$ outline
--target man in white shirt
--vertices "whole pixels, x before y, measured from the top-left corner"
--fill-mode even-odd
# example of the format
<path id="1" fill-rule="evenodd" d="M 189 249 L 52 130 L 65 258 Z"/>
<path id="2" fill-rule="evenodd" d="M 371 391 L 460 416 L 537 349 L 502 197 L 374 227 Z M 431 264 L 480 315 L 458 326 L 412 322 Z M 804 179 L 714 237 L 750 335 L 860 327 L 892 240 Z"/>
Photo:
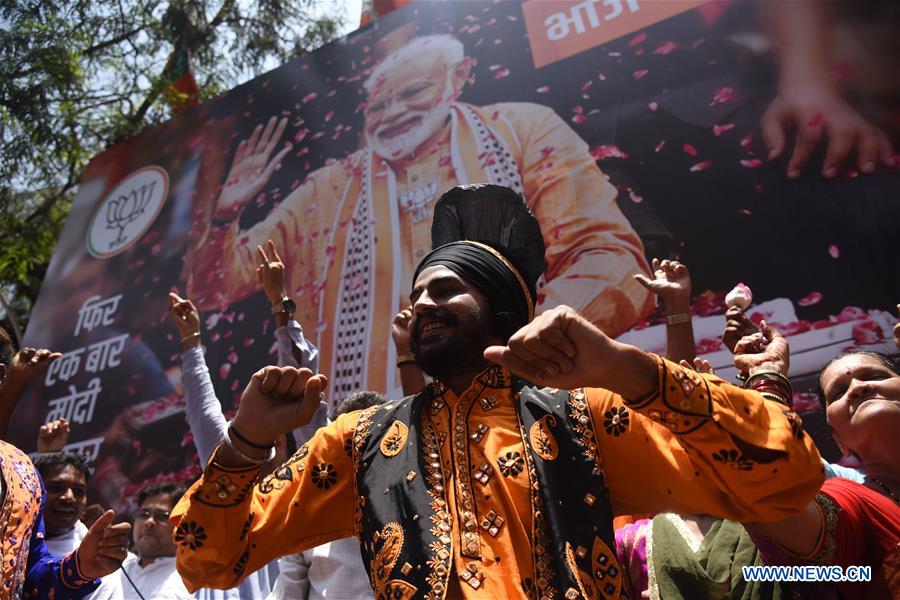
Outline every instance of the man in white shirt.
<path id="1" fill-rule="evenodd" d="M 44 513 L 44 521 L 46 532 L 45 544 L 52 555 L 65 556 L 77 548 L 87 532 L 87 528 L 81 521 L 86 506 L 87 490 L 87 482 L 92 471 L 82 455 L 64 452 L 55 452 L 47 454 L 40 454 L 32 461 L 44 482 L 46 491 L 46 503 Z"/>
<path id="2" fill-rule="evenodd" d="M 133 532 L 135 554 L 130 554 L 124 561 L 121 569 L 105 578 L 90 600 L 151 600 L 179 600 L 192 598 L 191 594 L 187 591 L 175 567 L 176 544 L 174 539 L 173 526 L 169 520 L 169 513 L 185 491 L 185 487 L 168 484 L 154 484 L 141 491 L 138 497 L 139 508 L 134 517 Z"/>

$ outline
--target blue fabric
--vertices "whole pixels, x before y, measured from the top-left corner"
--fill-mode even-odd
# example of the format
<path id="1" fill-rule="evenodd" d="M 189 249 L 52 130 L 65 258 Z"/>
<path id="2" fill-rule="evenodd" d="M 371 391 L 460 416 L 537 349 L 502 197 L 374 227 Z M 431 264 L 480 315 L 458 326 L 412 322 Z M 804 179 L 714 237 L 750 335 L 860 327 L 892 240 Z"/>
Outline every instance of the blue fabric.
<path id="1" fill-rule="evenodd" d="M 866 480 L 866 476 L 864 472 L 860 470 L 842 466 L 838 464 L 829 462 L 823 460 L 825 471 L 826 478 L 838 477 L 846 479 L 862 484 L 864 484 Z"/>
<path id="2" fill-rule="evenodd" d="M 58 557 L 51 554 L 44 543 L 45 533 L 43 518 L 46 494 L 43 482 L 39 477 L 42 495 L 38 522 L 32 531 L 23 592 L 23 598 L 52 598 L 56 600 L 71 599 L 78 600 L 87 596 L 99 586 L 100 580 L 85 580 L 80 577 L 77 570 L 74 552 L 64 557 Z"/>

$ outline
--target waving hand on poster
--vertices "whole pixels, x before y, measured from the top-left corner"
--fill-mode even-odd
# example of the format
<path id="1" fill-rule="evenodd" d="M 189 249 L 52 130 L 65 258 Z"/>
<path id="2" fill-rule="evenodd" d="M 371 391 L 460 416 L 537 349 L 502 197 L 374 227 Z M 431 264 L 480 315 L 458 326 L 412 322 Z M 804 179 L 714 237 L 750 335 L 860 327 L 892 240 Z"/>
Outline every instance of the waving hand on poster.
<path id="1" fill-rule="evenodd" d="M 215 214 L 218 219 L 230 220 L 236 217 L 247 203 L 265 186 L 274 171 L 279 167 L 284 156 L 293 148 L 289 141 L 270 162 L 269 159 L 276 147 L 287 125 L 287 119 L 282 117 L 279 121 L 274 115 L 265 126 L 259 125 L 255 128 L 250 138 L 241 142 L 235 154 L 232 165 L 218 200 Z"/>

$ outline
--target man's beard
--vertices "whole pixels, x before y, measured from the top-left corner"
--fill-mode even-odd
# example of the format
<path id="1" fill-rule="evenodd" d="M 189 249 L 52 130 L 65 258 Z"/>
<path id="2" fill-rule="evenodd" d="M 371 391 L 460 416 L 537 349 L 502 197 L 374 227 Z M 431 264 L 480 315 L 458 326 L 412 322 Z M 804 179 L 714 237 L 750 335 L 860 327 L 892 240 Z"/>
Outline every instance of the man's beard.
<path id="1" fill-rule="evenodd" d="M 367 140 L 370 147 L 375 153 L 387 160 L 395 160 L 413 154 L 417 148 L 442 127 L 449 114 L 453 100 L 451 87 L 448 80 L 442 98 L 435 106 L 426 111 L 417 111 L 408 113 L 401 119 L 405 121 L 417 117 L 421 118 L 421 122 L 415 127 L 407 132 L 386 140 L 379 136 L 381 132 L 396 124 L 396 122 L 379 126 L 372 135 L 367 134 Z"/>
<path id="2" fill-rule="evenodd" d="M 492 328 L 481 307 L 477 307 L 467 315 L 460 318 L 444 310 L 439 309 L 417 318 L 411 336 L 410 345 L 418 367 L 428 375 L 439 380 L 467 372 L 481 370 L 485 363 L 483 352 L 489 345 Z M 440 322 L 446 327 L 456 329 L 446 333 L 441 339 L 429 341 L 422 347 L 418 321 L 425 316 Z"/>

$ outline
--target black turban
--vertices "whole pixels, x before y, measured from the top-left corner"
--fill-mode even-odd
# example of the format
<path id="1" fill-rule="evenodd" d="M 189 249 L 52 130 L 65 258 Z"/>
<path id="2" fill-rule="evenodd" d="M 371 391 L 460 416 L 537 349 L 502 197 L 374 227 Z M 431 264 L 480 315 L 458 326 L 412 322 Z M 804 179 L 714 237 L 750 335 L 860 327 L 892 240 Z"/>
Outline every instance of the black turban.
<path id="1" fill-rule="evenodd" d="M 493 315 L 498 326 L 498 333 L 507 338 L 533 318 L 534 297 L 519 272 L 506 257 L 497 250 L 481 242 L 465 241 L 457 241 L 440 246 L 425 256 L 415 271 L 414 282 L 425 268 L 437 265 L 445 266 L 478 288 L 490 302 Z"/>

